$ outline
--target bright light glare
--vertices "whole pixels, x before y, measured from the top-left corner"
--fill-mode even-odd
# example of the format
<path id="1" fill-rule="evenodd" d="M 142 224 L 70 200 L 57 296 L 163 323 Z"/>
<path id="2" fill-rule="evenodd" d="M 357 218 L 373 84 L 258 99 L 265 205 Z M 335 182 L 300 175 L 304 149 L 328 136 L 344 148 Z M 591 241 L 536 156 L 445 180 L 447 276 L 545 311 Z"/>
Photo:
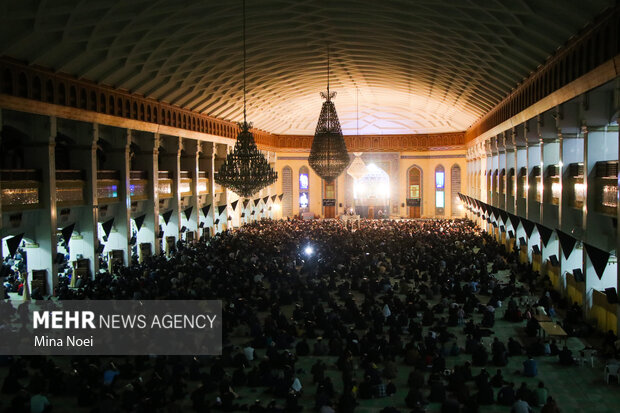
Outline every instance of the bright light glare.
<path id="1" fill-rule="evenodd" d="M 275 204 L 273 207 L 274 211 L 279 211 L 281 207 L 280 208 L 280 204 Z"/>
<path id="2" fill-rule="evenodd" d="M 306 246 L 304 250 L 304 253 L 309 256 L 313 254 L 313 248 L 310 246 Z"/>

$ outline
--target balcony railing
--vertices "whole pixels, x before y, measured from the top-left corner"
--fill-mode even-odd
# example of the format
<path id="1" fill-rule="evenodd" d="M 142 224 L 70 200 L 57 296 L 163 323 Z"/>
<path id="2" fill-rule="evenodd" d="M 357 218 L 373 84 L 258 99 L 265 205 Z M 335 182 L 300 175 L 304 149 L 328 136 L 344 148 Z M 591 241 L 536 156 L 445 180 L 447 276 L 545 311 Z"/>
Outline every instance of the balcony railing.
<path id="1" fill-rule="evenodd" d="M 99 204 L 104 204 L 113 203 L 118 201 L 118 190 L 120 183 L 120 172 L 115 170 L 101 170 L 97 172 L 97 196 Z"/>
<path id="2" fill-rule="evenodd" d="M 85 203 L 84 192 L 85 181 L 84 183 L 85 172 L 81 170 L 56 170 L 56 200 L 57 206 L 72 206 L 81 205 Z"/>
<path id="3" fill-rule="evenodd" d="M 39 170 L 0 170 L 0 180 L 2 208 L 7 211 L 11 211 L 27 209 L 35 209 L 39 207 L 39 192 L 41 183 L 41 175 Z"/>
<path id="4" fill-rule="evenodd" d="M 144 200 L 148 199 L 148 185 L 149 183 L 147 173 L 146 171 L 132 170 L 134 171 L 130 171 L 130 196 L 132 201 L 137 201 Z"/>
<path id="5" fill-rule="evenodd" d="M 173 198 L 172 185 L 172 175 L 171 171 L 158 171 L 158 179 L 156 188 L 159 198 L 162 199 Z"/>
<path id="6" fill-rule="evenodd" d="M 605 215 L 616 216 L 617 212 L 618 198 L 618 161 L 598 161 L 595 166 L 596 176 L 595 186 L 596 196 L 596 207 L 597 211 Z"/>

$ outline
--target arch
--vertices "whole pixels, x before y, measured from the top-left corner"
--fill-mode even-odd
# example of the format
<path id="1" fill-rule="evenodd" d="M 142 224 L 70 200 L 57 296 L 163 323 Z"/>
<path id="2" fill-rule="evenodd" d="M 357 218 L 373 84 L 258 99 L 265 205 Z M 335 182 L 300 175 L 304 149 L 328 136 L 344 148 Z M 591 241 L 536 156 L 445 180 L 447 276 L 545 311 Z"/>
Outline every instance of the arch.
<path id="1" fill-rule="evenodd" d="M 66 105 L 66 87 L 63 81 L 58 84 L 58 98 L 57 103 L 61 105 Z"/>
<path id="2" fill-rule="evenodd" d="M 76 107 L 77 107 L 77 90 L 75 86 L 73 85 L 71 85 L 69 89 L 69 103 L 68 101 L 69 106 Z"/>
<path id="3" fill-rule="evenodd" d="M 117 100 L 116 111 L 116 115 L 119 116 L 123 116 L 123 102 L 122 98 L 118 97 Z"/>
<path id="4" fill-rule="evenodd" d="M 463 211 L 459 207 L 460 205 L 458 195 L 461 191 L 461 169 L 458 164 L 454 164 L 451 168 L 450 172 L 451 180 L 451 208 L 452 216 L 461 216 Z"/>
<path id="5" fill-rule="evenodd" d="M 289 217 L 293 215 L 293 172 L 290 166 L 286 165 L 282 170 L 282 192 L 283 196 L 282 203 L 282 212 L 283 216 Z"/>
<path id="6" fill-rule="evenodd" d="M 32 98 L 37 100 L 41 100 L 42 98 L 42 84 L 40 79 L 37 75 L 33 78 L 32 87 Z"/>
<path id="7" fill-rule="evenodd" d="M 407 218 L 421 218 L 423 211 L 423 171 L 421 167 L 415 164 L 410 166 L 407 170 L 406 204 L 407 210 Z"/>
<path id="8" fill-rule="evenodd" d="M 54 91 L 54 87 L 53 83 L 51 79 L 47 79 L 45 83 L 46 84 L 45 89 L 45 98 L 46 102 L 50 103 L 54 103 L 55 94 Z"/>
<path id="9" fill-rule="evenodd" d="M 96 111 L 98 110 L 97 105 L 98 100 L 97 99 L 97 95 L 95 91 L 91 91 L 90 94 L 89 106 L 91 111 Z"/>
<path id="10" fill-rule="evenodd" d="M 434 179 L 435 185 L 435 215 L 445 215 L 445 168 L 440 164 L 436 166 Z"/>
<path id="11" fill-rule="evenodd" d="M 9 68 L 5 68 L 3 72 L 2 92 L 6 94 L 12 95 L 13 93 L 13 76 L 12 72 Z"/>
<path id="12" fill-rule="evenodd" d="M 138 107 L 137 102 L 134 101 L 132 106 L 132 110 L 130 114 L 130 117 L 133 119 L 140 119 L 141 114 L 139 111 Z"/>
<path id="13" fill-rule="evenodd" d="M 88 101 L 87 94 L 84 88 L 80 88 L 80 94 L 79 107 L 82 109 L 87 109 L 88 107 Z"/>
<path id="14" fill-rule="evenodd" d="M 28 79 L 25 73 L 21 72 L 18 77 L 18 86 L 17 93 L 19 97 L 22 97 L 27 98 L 29 94 L 29 90 Z"/>
<path id="15" fill-rule="evenodd" d="M 107 102 L 105 94 L 101 93 L 100 92 L 99 99 L 99 111 L 103 113 L 107 113 L 107 111 L 106 102 Z"/>

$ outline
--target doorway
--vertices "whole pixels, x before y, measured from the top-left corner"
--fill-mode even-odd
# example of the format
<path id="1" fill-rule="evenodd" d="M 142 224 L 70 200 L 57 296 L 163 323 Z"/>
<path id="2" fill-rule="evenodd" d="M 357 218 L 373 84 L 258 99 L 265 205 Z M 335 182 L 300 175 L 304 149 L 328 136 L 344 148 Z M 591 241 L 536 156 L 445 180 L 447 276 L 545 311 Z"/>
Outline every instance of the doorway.
<path id="1" fill-rule="evenodd" d="M 421 218 L 422 192 L 422 178 L 421 180 L 422 173 L 420 168 L 416 166 L 412 166 L 409 170 L 408 175 L 407 202 L 408 218 Z"/>

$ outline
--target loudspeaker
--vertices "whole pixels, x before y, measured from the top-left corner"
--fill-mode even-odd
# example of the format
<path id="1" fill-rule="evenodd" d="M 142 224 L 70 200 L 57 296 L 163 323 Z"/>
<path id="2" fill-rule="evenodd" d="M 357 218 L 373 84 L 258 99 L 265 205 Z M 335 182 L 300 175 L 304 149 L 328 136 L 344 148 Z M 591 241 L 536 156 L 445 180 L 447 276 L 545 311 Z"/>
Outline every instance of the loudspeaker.
<path id="1" fill-rule="evenodd" d="M 164 236 L 164 231 L 162 230 L 160 230 L 158 236 L 158 238 L 163 238 Z"/>
<path id="2" fill-rule="evenodd" d="M 104 250 L 105 246 L 104 244 L 99 244 L 96 250 L 97 255 L 98 254 L 102 254 Z"/>
<path id="3" fill-rule="evenodd" d="M 515 237 L 515 235 L 513 231 L 511 230 L 509 230 L 508 233 L 509 238 L 511 238 L 511 239 Z"/>
<path id="4" fill-rule="evenodd" d="M 136 244 L 137 242 L 136 236 L 132 236 L 129 242 L 129 245 L 132 246 Z"/>
<path id="5" fill-rule="evenodd" d="M 506 232 L 505 227 L 506 226 L 502 225 L 500 227 L 500 232 Z"/>
<path id="6" fill-rule="evenodd" d="M 199 227 L 202 228 L 203 228 L 205 223 L 204 222 L 200 222 Z"/>
<path id="7" fill-rule="evenodd" d="M 181 233 L 184 233 L 186 230 L 186 226 L 182 226 L 180 230 Z"/>
<path id="8" fill-rule="evenodd" d="M 538 245 L 534 245 L 532 248 L 533 253 L 535 254 L 539 254 L 541 253 L 540 249 Z"/>
<path id="9" fill-rule="evenodd" d="M 618 302 L 618 296 L 617 292 L 615 288 L 611 287 L 612 288 L 607 288 L 605 289 L 605 293 L 607 297 L 608 303 L 613 304 L 619 303 Z"/>
<path id="10" fill-rule="evenodd" d="M 520 245 L 526 245 L 526 241 L 524 237 L 520 237 L 519 240 Z"/>
<path id="11" fill-rule="evenodd" d="M 339 203 L 339 204 L 340 209 L 343 205 L 342 203 Z"/>
<path id="12" fill-rule="evenodd" d="M 575 268 L 572 272 L 576 282 L 585 282 L 585 280 L 581 269 L 579 268 Z"/>
<path id="13" fill-rule="evenodd" d="M 549 257 L 549 261 L 550 261 L 552 266 L 556 267 L 559 266 L 559 262 L 556 255 L 552 255 Z"/>

